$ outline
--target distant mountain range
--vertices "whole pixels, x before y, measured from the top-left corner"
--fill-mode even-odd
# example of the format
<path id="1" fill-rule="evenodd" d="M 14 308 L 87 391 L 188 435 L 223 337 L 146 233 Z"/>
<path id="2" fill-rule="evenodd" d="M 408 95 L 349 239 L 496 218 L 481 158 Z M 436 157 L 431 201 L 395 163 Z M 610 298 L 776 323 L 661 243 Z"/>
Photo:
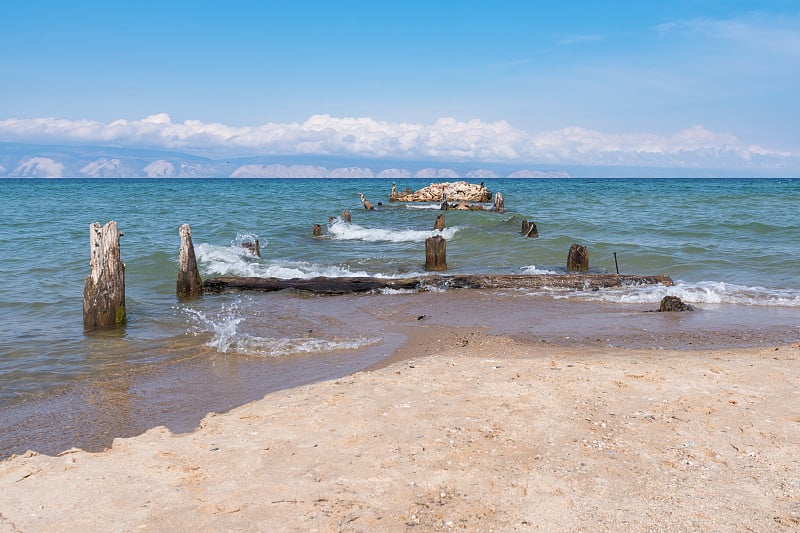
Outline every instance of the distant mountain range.
<path id="1" fill-rule="evenodd" d="M 205 177 L 260 178 L 395 178 L 452 179 L 461 178 L 479 180 L 503 177 L 520 178 L 558 178 L 571 177 L 567 171 L 519 167 L 501 164 L 489 168 L 479 167 L 472 163 L 429 162 L 374 160 L 358 160 L 309 156 L 261 156 L 215 159 L 184 153 L 152 150 L 92 146 L 41 145 L 17 143 L 0 143 L 0 177 L 74 177 L 107 178 L 143 177 L 158 178 L 180 177 L 195 178 Z"/>
<path id="2" fill-rule="evenodd" d="M 747 177 L 775 177 L 775 170 L 740 169 L 678 168 L 623 166 L 591 166 L 565 165 L 558 168 L 527 163 L 380 159 L 359 159 L 317 155 L 297 156 L 260 156 L 215 158 L 186 153 L 153 149 L 74 145 L 52 145 L 0 142 L 0 177 L 56 177 L 111 178 L 146 177 L 155 178 L 207 178 L 211 177 L 252 178 L 381 178 L 395 179 L 414 178 L 436 180 L 466 179 L 475 181 L 498 178 L 642 178 Z"/>

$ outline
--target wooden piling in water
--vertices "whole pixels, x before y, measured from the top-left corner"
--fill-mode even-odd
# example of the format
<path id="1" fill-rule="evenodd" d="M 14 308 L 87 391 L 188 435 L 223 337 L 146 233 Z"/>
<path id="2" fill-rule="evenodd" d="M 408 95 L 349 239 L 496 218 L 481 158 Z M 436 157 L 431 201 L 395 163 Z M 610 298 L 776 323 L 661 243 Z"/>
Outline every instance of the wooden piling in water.
<path id="1" fill-rule="evenodd" d="M 260 248 L 260 244 L 258 239 L 256 239 L 252 242 L 242 242 L 241 246 L 253 255 L 260 258 L 261 257 Z"/>
<path id="2" fill-rule="evenodd" d="M 589 267 L 589 251 L 587 247 L 576 243 L 571 246 L 568 254 L 567 263 L 567 271 L 587 271 Z"/>
<path id="3" fill-rule="evenodd" d="M 523 219 L 521 227 L 521 234 L 526 237 L 539 237 L 538 229 L 535 222 L 530 222 Z"/>
<path id="4" fill-rule="evenodd" d="M 342 213 L 342 218 L 345 222 L 350 223 L 351 223 L 351 214 L 348 210 L 344 210 Z"/>
<path id="5" fill-rule="evenodd" d="M 181 243 L 179 253 L 179 266 L 177 280 L 177 296 L 182 298 L 199 296 L 202 292 L 202 282 L 197 265 L 194 247 L 192 241 L 191 230 L 189 224 L 184 224 L 179 227 L 179 232 L 181 239 Z"/>
<path id="6" fill-rule="evenodd" d="M 85 330 L 106 329 L 123 325 L 126 321 L 124 265 L 121 259 L 119 240 L 122 235 L 115 221 L 110 221 L 103 227 L 97 222 L 90 225 L 90 258 L 91 274 L 85 278 L 83 297 L 83 321 Z"/>
<path id="7" fill-rule="evenodd" d="M 436 230 L 441 231 L 445 229 L 445 215 L 443 214 L 439 214 L 441 215 L 438 215 L 434 225 L 434 230 Z"/>
<path id="8" fill-rule="evenodd" d="M 359 193 L 359 196 L 361 201 L 363 205 L 366 210 L 374 210 L 374 206 L 366 199 L 363 193 Z"/>
<path id="9" fill-rule="evenodd" d="M 503 196 L 500 192 L 496 192 L 494 196 L 494 211 L 499 212 L 504 212 L 504 200 Z"/>
<path id="10" fill-rule="evenodd" d="M 313 227 L 313 235 L 314 237 L 318 237 L 322 235 L 322 229 L 320 224 L 314 224 Z"/>
<path id="11" fill-rule="evenodd" d="M 428 271 L 443 271 L 447 270 L 446 259 L 446 242 L 444 238 L 438 235 L 426 239 L 426 256 L 425 269 Z"/>

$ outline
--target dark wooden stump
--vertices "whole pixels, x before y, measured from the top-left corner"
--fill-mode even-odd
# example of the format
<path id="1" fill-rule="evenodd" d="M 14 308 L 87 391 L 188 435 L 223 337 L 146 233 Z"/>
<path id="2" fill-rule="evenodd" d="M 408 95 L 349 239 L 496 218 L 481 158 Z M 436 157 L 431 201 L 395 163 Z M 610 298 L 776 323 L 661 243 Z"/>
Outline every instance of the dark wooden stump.
<path id="1" fill-rule="evenodd" d="M 318 237 L 322 235 L 322 229 L 320 224 L 314 224 L 313 227 L 313 235 L 314 237 Z"/>
<path id="2" fill-rule="evenodd" d="M 443 271 L 447 270 L 446 259 L 446 242 L 444 238 L 440 236 L 434 236 L 426 239 L 426 256 L 425 269 L 428 271 Z"/>
<path id="3" fill-rule="evenodd" d="M 437 230 L 441 231 L 445 229 L 445 216 L 444 214 L 440 214 L 437 218 L 434 225 L 434 230 Z"/>
<path id="4" fill-rule="evenodd" d="M 177 280 L 177 296 L 182 298 L 200 296 L 202 289 L 202 282 L 197 265 L 195 251 L 193 246 L 190 225 L 184 224 L 179 227 L 179 232 L 181 239 L 181 243 L 179 253 L 179 266 Z"/>
<path id="5" fill-rule="evenodd" d="M 661 299 L 660 305 L 659 312 L 673 312 L 694 311 L 694 307 L 692 305 L 684 303 L 679 297 L 673 296 L 666 296 Z"/>
<path id="6" fill-rule="evenodd" d="M 538 229 L 535 222 L 529 222 L 523 219 L 521 229 L 521 234 L 526 237 L 539 237 Z"/>
<path id="7" fill-rule="evenodd" d="M 351 223 L 351 215 L 349 211 L 345 210 L 344 210 L 342 214 L 342 218 L 345 222 L 350 223 Z"/>
<path id="8" fill-rule="evenodd" d="M 567 261 L 567 270 L 572 271 L 587 271 L 589 267 L 589 252 L 586 247 L 578 244 L 573 244 L 569 251 Z"/>
<path id="9" fill-rule="evenodd" d="M 121 259 L 119 240 L 122 235 L 115 220 L 103 226 L 96 222 L 90 225 L 90 260 L 91 274 L 85 278 L 83 298 L 83 321 L 85 330 L 108 329 L 123 325 L 126 321 L 124 265 Z"/>
<path id="10" fill-rule="evenodd" d="M 500 192 L 496 192 L 494 196 L 494 210 L 497 212 L 504 212 L 504 199 L 501 193 Z"/>

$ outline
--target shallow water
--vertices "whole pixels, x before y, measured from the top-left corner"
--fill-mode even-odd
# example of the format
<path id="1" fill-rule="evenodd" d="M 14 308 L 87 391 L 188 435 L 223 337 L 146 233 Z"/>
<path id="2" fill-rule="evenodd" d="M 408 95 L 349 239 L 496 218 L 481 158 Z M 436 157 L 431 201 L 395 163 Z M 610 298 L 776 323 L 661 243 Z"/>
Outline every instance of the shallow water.
<path id="1" fill-rule="evenodd" d="M 294 277 L 367 275 L 396 277 L 423 273 L 425 238 L 435 234 L 436 205 L 388 204 L 391 180 L 215 179 L 201 180 L 91 179 L 0 179 L 0 375 L 0 405 L 5 409 L 69 393 L 99 380 L 117 380 L 197 356 L 247 359 L 272 364 L 278 360 L 302 357 L 313 366 L 332 354 L 381 352 L 380 357 L 389 355 L 385 337 L 374 332 L 371 325 L 338 309 L 343 300 L 291 295 L 219 295 L 181 303 L 174 297 L 180 224 L 190 223 L 202 276 L 243 275 Z M 671 275 L 676 287 L 634 287 L 585 293 L 548 291 L 545 298 L 587 303 L 652 307 L 667 293 L 704 308 L 746 310 L 786 326 L 782 313 L 800 309 L 800 180 L 593 180 L 589 179 L 519 180 L 486 180 L 488 189 L 504 193 L 506 213 L 447 211 L 447 261 L 451 273 L 563 272 L 568 248 L 574 241 L 588 246 L 592 271 L 615 271 L 615 252 L 622 273 Z M 124 234 L 120 245 L 126 268 L 128 326 L 116 332 L 84 334 L 81 313 L 82 283 L 89 272 L 88 227 L 94 221 L 116 220 Z M 519 235 L 522 219 L 536 221 L 540 238 L 524 238 Z M 240 243 L 258 238 L 263 258 L 248 256 Z M 425 187 L 427 180 L 398 180 L 398 189 Z M 367 213 L 360 204 L 358 193 L 363 192 L 379 209 Z M 324 236 L 314 239 L 311 226 L 321 223 Z M 345 208 L 353 214 L 352 224 L 339 218 Z M 541 298 L 543 293 L 529 293 L 516 298 Z"/>

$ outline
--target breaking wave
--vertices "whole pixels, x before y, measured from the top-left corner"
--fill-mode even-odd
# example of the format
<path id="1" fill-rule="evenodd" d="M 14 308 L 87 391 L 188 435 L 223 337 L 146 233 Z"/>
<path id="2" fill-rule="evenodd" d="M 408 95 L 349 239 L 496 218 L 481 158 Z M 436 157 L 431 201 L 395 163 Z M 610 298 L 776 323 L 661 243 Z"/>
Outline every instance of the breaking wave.
<path id="1" fill-rule="evenodd" d="M 781 307 L 800 307 L 800 291 L 793 289 L 776 289 L 757 286 L 753 287 L 714 281 L 693 282 L 678 281 L 671 287 L 660 285 L 641 285 L 606 289 L 598 291 L 580 291 L 555 295 L 559 298 L 578 298 L 583 300 L 624 303 L 659 303 L 664 296 L 676 296 L 685 302 L 695 304 L 732 304 L 754 306 Z"/>
<path id="2" fill-rule="evenodd" d="M 191 332 L 196 335 L 210 333 L 212 338 L 204 344 L 220 353 L 225 353 L 273 358 L 292 355 L 326 353 L 343 350 L 357 350 L 380 342 L 379 339 L 362 337 L 352 338 L 335 337 L 326 339 L 312 336 L 275 338 L 258 336 L 239 331 L 239 327 L 245 320 L 240 311 L 240 305 L 238 301 L 232 304 L 222 306 L 216 314 L 190 308 L 183 310 L 194 322 Z"/>
<path id="3" fill-rule="evenodd" d="M 447 239 L 451 239 L 458 231 L 459 227 L 448 227 L 441 231 L 437 230 L 391 230 L 375 228 L 367 228 L 353 223 L 349 223 L 337 218 L 329 226 L 329 233 L 332 239 L 339 240 L 355 240 L 371 242 L 392 242 L 396 243 L 407 242 L 424 242 L 427 238 L 439 235 Z"/>
<path id="4" fill-rule="evenodd" d="M 271 277 L 284 279 L 324 277 L 348 277 L 369 276 L 364 270 L 355 271 L 334 265 L 323 265 L 302 261 L 263 260 L 252 255 L 240 245 L 222 246 L 204 243 L 195 247 L 198 263 L 205 276 L 233 276 L 256 277 Z"/>

